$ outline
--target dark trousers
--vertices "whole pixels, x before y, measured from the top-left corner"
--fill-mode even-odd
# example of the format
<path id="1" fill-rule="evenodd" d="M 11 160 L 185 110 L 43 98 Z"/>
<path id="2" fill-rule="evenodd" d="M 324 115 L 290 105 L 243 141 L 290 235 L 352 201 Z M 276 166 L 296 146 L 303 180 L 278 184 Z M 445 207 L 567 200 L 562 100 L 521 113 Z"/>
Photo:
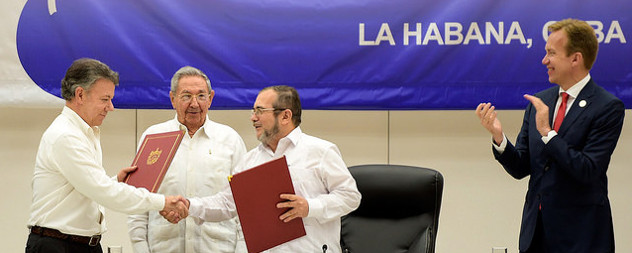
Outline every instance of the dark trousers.
<path id="1" fill-rule="evenodd" d="M 43 236 L 31 233 L 28 238 L 26 247 L 25 252 L 28 253 L 103 253 L 100 243 L 95 246 L 90 246 L 86 244 L 82 244 L 74 242 L 67 241 L 55 238 Z"/>
<path id="2" fill-rule="evenodd" d="M 543 228 L 542 218 L 541 217 L 541 213 L 538 214 L 537 222 L 534 235 L 530 246 L 527 251 L 520 253 L 544 253 L 548 252 L 545 241 L 545 232 Z"/>

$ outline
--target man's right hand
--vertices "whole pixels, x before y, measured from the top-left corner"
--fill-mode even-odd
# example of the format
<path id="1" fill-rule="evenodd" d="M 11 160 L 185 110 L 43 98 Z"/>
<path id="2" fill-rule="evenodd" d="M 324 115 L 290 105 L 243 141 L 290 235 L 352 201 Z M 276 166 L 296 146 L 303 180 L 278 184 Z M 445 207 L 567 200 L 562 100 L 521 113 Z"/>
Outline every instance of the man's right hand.
<path id="1" fill-rule="evenodd" d="M 167 219 L 172 223 L 177 223 L 188 216 L 188 208 L 187 204 L 188 202 L 185 197 L 179 196 L 165 196 L 165 205 L 164 209 L 160 211 L 160 214 Z"/>
<path id="2" fill-rule="evenodd" d="M 487 129 L 492 135 L 494 141 L 496 145 L 500 145 L 504 138 L 501 124 L 497 117 L 497 112 L 495 111 L 495 107 L 490 104 L 492 103 L 480 103 L 477 107 L 475 112 L 481 121 L 481 125 Z"/>

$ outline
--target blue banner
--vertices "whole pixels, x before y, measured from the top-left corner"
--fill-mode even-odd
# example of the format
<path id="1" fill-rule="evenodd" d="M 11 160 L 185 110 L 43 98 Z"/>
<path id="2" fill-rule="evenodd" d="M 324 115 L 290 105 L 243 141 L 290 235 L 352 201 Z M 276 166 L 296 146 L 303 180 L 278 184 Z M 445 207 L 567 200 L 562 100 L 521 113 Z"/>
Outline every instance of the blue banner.
<path id="1" fill-rule="evenodd" d="M 481 102 L 492 102 L 500 109 L 523 109 L 528 102 L 521 97 L 549 87 L 546 67 L 541 64 L 547 35 L 546 27 L 555 21 L 571 17 L 588 21 L 595 28 L 600 44 L 598 59 L 591 72 L 594 80 L 623 100 L 627 108 L 632 108 L 632 48 L 627 41 L 632 35 L 632 1 L 571 1 L 423 0 L 215 0 L 29 0 L 22 11 L 17 30 L 18 52 L 22 65 L 34 82 L 47 92 L 60 97 L 60 81 L 73 60 L 82 57 L 98 58 L 120 73 L 120 83 L 113 102 L 117 108 L 171 108 L 168 96 L 170 78 L 178 68 L 189 65 L 199 68 L 209 75 L 216 94 L 212 107 L 216 109 L 250 109 L 258 91 L 265 86 L 284 84 L 298 88 L 305 109 L 399 110 L 418 109 L 472 109 Z"/>

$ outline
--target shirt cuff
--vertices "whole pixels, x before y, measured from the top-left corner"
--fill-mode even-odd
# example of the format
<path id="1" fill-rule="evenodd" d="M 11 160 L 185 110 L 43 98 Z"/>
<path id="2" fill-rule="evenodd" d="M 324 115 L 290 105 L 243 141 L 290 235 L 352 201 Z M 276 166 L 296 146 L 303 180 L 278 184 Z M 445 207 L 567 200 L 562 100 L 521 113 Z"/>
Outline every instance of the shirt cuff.
<path id="1" fill-rule="evenodd" d="M 166 197 L 163 195 L 155 193 L 149 193 L 149 195 L 151 206 L 149 209 L 150 210 L 155 210 L 159 211 L 164 209 L 166 204 Z M 139 188 L 143 191 L 148 191 L 144 188 Z"/>
<path id="2" fill-rule="evenodd" d="M 503 153 L 507 145 L 507 139 L 504 133 L 503 134 L 503 139 L 500 145 L 496 145 L 496 144 L 492 138 L 492 142 L 494 149 L 501 154 Z"/>
<path id="3" fill-rule="evenodd" d="M 198 198 L 188 198 L 189 201 L 188 218 L 192 218 L 195 224 L 200 225 L 204 223 L 205 221 L 201 218 L 203 209 L 203 205 L 201 200 Z"/>
<path id="4" fill-rule="evenodd" d="M 553 137 L 557 136 L 557 132 L 554 130 L 552 130 L 548 132 L 547 136 L 545 136 L 541 137 L 541 138 L 544 143 L 544 144 L 548 144 L 548 143 Z"/>
<path id="5" fill-rule="evenodd" d="M 308 204 L 308 213 L 307 217 L 311 217 L 309 218 L 316 217 L 320 217 L 322 214 L 324 208 L 322 202 L 317 199 L 309 199 L 307 200 Z"/>
<path id="6" fill-rule="evenodd" d="M 201 201 L 197 198 L 189 198 L 189 210 L 188 208 L 189 216 L 190 216 L 199 218 L 201 215 L 202 205 Z"/>

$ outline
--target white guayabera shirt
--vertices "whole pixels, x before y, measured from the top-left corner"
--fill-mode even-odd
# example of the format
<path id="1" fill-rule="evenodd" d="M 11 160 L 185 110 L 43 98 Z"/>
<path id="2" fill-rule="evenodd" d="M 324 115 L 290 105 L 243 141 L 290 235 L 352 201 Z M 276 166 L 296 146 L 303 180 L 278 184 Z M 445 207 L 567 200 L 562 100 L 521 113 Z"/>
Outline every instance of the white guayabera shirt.
<path id="1" fill-rule="evenodd" d="M 181 195 L 188 198 L 210 196 L 220 191 L 229 184 L 227 180 L 237 163 L 246 152 L 245 144 L 236 131 L 229 127 L 212 121 L 207 117 L 204 124 L 193 136 L 185 135 L 157 192 L 166 195 Z M 156 212 L 149 212 L 144 214 L 130 216 L 128 220 L 129 232 L 134 251 L 138 253 L 151 252 L 155 253 L 164 252 L 208 252 L 221 253 L 246 252 L 245 244 L 238 219 L 234 218 L 219 222 L 210 222 L 202 224 L 197 224 L 190 218 L 185 219 L 176 224 L 171 224 Z M 143 134 L 140 140 L 142 141 L 145 135 L 150 134 L 181 130 L 186 130 L 185 126 L 179 123 L 177 118 L 149 127 Z"/>

